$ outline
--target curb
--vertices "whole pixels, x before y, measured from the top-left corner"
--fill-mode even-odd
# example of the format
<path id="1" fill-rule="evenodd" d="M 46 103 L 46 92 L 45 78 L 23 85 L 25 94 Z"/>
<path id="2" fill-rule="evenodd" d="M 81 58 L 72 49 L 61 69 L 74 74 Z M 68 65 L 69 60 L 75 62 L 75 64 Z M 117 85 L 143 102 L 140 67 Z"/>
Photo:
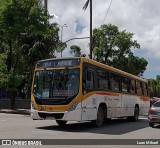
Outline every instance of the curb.
<path id="1" fill-rule="evenodd" d="M 2 109 L 1 108 L 0 113 L 14 114 L 19 114 L 30 115 L 30 110 L 20 109 L 14 110 L 6 109 Z"/>

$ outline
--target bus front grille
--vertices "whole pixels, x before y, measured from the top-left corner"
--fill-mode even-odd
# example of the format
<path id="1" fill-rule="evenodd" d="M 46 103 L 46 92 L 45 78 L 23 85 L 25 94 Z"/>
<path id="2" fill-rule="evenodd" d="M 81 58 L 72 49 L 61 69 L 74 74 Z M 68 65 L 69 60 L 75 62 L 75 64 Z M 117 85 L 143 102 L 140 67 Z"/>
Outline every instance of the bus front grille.
<path id="1" fill-rule="evenodd" d="M 66 105 L 68 104 L 73 100 L 69 99 L 71 100 L 67 99 L 69 100 L 65 99 L 35 99 L 35 102 L 40 105 Z"/>
<path id="2" fill-rule="evenodd" d="M 37 114 L 41 117 L 39 118 L 44 118 L 44 119 L 48 118 L 61 119 L 63 118 L 64 114 L 65 113 L 44 113 L 40 112 Z"/>

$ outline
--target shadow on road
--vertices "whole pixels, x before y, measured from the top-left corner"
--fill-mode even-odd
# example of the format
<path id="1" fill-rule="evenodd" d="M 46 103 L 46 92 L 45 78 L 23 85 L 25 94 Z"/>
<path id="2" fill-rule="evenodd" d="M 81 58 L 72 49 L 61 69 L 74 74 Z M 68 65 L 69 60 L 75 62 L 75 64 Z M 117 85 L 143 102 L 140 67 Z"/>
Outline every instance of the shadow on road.
<path id="1" fill-rule="evenodd" d="M 148 121 L 145 119 L 140 119 L 136 122 L 130 122 L 125 119 L 113 119 L 115 120 L 107 121 L 102 127 L 98 128 L 93 128 L 93 127 L 90 122 L 82 123 L 76 123 L 78 122 L 72 123 L 68 123 L 68 124 L 64 126 L 60 126 L 56 125 L 50 126 L 37 127 L 37 129 L 48 130 L 58 131 L 69 132 L 86 132 L 91 133 L 104 134 L 119 135 L 131 132 L 148 127 Z"/>

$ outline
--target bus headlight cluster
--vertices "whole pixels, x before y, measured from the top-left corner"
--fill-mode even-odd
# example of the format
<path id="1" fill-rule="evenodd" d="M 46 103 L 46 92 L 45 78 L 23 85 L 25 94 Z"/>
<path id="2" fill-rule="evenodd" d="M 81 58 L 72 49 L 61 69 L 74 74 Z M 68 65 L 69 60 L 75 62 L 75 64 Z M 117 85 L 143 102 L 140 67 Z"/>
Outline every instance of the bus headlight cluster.
<path id="1" fill-rule="evenodd" d="M 67 111 L 70 111 L 68 112 L 75 110 L 78 104 L 78 102 L 74 102 L 71 106 Z"/>

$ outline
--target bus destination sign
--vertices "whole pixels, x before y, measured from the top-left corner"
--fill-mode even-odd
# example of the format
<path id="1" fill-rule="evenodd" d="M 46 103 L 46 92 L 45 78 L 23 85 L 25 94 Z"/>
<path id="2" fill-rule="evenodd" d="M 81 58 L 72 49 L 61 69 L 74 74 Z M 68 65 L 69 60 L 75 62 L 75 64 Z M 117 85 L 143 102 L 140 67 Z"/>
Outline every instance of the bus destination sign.
<path id="1" fill-rule="evenodd" d="M 36 66 L 38 68 L 45 68 L 60 67 L 75 66 L 79 66 L 80 64 L 80 59 L 61 59 L 57 60 L 48 60 L 44 61 L 46 60 L 42 61 L 39 61 Z"/>

